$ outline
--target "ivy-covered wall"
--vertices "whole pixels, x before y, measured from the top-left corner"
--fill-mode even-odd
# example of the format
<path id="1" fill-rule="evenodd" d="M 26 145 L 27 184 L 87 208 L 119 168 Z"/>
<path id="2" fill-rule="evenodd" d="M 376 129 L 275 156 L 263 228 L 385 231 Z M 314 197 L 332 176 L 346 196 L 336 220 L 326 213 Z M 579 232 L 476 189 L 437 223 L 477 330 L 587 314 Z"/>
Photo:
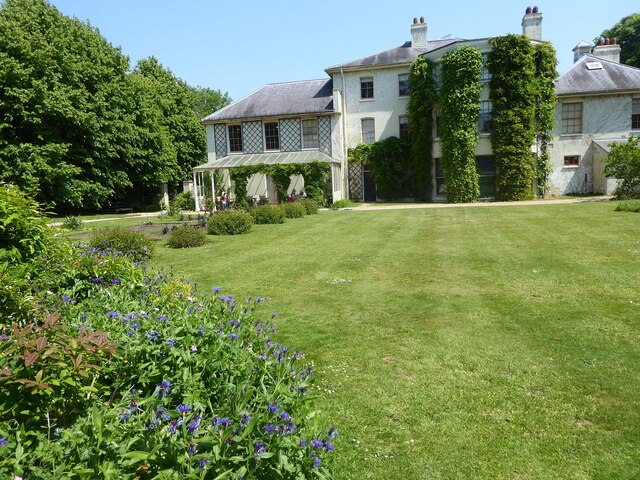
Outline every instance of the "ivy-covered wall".
<path id="1" fill-rule="evenodd" d="M 547 187 L 549 172 L 547 147 L 549 138 L 547 133 L 552 127 L 555 98 L 553 94 L 553 81 L 555 77 L 555 52 L 548 44 L 533 45 L 528 37 L 520 35 L 509 35 L 491 39 L 493 49 L 489 55 L 488 66 L 492 76 L 490 83 L 494 126 L 491 138 L 493 150 L 496 156 L 498 197 L 503 200 L 525 200 L 534 197 L 533 187 L 536 176 L 539 187 L 543 193 Z M 537 163 L 531 148 L 536 142 L 536 131 L 541 145 Z"/>
<path id="2" fill-rule="evenodd" d="M 433 63 L 426 59 L 419 57 L 411 64 L 409 77 L 410 87 L 410 96 L 407 111 L 410 136 L 410 165 L 413 191 L 417 200 L 431 200 L 432 183 L 433 115 L 433 109 L 437 101 L 436 85 L 433 76 Z"/>
<path id="3" fill-rule="evenodd" d="M 475 47 L 463 46 L 445 54 L 442 59 L 442 86 L 440 94 L 440 111 L 441 167 L 445 177 L 448 201 L 455 203 L 472 202 L 479 198 L 479 178 L 476 163 L 476 148 L 478 140 L 477 122 L 482 88 L 480 81 L 482 69 L 482 55 Z"/>

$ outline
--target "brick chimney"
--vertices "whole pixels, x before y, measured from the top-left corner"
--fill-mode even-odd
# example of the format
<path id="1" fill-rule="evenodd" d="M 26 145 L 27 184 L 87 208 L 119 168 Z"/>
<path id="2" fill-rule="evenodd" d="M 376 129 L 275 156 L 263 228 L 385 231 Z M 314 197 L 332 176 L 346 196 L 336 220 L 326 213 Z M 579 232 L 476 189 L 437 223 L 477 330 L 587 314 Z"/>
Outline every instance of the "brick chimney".
<path id="1" fill-rule="evenodd" d="M 533 40 L 541 40 L 542 34 L 542 14 L 538 11 L 538 7 L 534 6 L 533 8 L 529 7 L 527 8 L 521 24 L 522 26 L 522 33 L 527 36 Z"/>
<path id="2" fill-rule="evenodd" d="M 617 44 L 617 40 L 615 38 L 611 39 L 601 39 L 595 47 L 592 52 L 594 56 L 599 58 L 617 63 L 620 63 L 620 57 L 621 47 Z"/>
<path id="3" fill-rule="evenodd" d="M 413 23 L 411 26 L 411 32 L 412 38 L 411 47 L 427 47 L 427 25 L 424 20 L 424 17 L 420 17 L 419 23 L 417 18 L 414 16 Z"/>
<path id="4" fill-rule="evenodd" d="M 578 61 L 582 57 L 591 53 L 592 45 L 586 41 L 582 41 L 573 48 L 574 58 L 574 63 Z"/>

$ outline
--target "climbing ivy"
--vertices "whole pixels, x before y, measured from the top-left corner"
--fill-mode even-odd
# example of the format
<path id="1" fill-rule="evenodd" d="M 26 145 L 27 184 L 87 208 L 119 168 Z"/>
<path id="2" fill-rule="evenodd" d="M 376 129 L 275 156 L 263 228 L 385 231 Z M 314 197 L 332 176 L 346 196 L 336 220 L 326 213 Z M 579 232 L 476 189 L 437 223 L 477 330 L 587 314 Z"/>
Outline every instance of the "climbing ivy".
<path id="1" fill-rule="evenodd" d="M 545 42 L 534 45 L 535 53 L 536 79 L 537 100 L 535 114 L 535 125 L 538 147 L 538 152 L 536 164 L 536 176 L 537 194 L 543 198 L 548 191 L 550 185 L 551 165 L 549 147 L 551 136 L 551 131 L 554 125 L 554 113 L 556 105 L 555 86 L 554 81 L 557 77 L 556 65 L 557 65 L 556 53 L 551 44 Z"/>
<path id="2" fill-rule="evenodd" d="M 329 164 L 322 162 L 316 161 L 308 164 L 280 164 L 272 165 L 266 164 L 248 165 L 235 167 L 229 170 L 231 178 L 234 183 L 234 191 L 236 198 L 243 199 L 247 197 L 247 186 L 249 178 L 254 174 L 265 174 L 272 177 L 278 199 L 282 201 L 287 198 L 287 190 L 290 183 L 290 177 L 293 175 L 302 175 L 305 180 L 305 188 L 308 195 L 312 192 L 318 192 L 320 196 L 330 197 L 330 176 L 331 168 Z"/>
<path id="3" fill-rule="evenodd" d="M 437 95 L 435 82 L 433 76 L 433 63 L 419 56 L 411 65 L 409 74 L 410 94 L 407 111 L 410 136 L 410 162 L 413 192 L 417 200 L 431 200 L 432 169 L 433 108 L 437 101 Z"/>
<path id="4" fill-rule="evenodd" d="M 497 175 L 496 184 L 498 197 L 503 200 L 524 200 L 533 198 L 533 182 L 535 174 L 534 154 L 531 149 L 534 142 L 537 83 L 536 77 L 535 50 L 529 38 L 522 35 L 509 35 L 490 39 L 493 49 L 489 55 L 487 65 L 491 74 L 490 89 L 490 98 L 493 103 L 493 131 L 491 135 L 492 148 L 496 158 Z"/>
<path id="5" fill-rule="evenodd" d="M 445 54 L 442 59 L 442 89 L 440 95 L 440 114 L 442 122 L 440 130 L 441 146 L 441 165 L 446 183 L 448 201 L 455 203 L 472 202 L 479 197 L 479 177 L 476 164 L 476 148 L 478 139 L 477 122 L 479 111 L 481 86 L 480 81 L 482 69 L 482 55 L 475 47 L 463 46 Z"/>

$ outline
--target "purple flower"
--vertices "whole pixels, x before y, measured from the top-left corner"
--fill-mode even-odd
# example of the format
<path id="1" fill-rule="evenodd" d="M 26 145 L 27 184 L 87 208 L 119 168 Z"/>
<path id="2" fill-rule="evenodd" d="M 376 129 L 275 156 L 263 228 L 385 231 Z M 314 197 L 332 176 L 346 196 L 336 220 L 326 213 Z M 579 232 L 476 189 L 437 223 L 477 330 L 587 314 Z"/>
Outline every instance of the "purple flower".
<path id="1" fill-rule="evenodd" d="M 166 322 L 168 319 L 169 318 L 165 315 L 161 315 L 157 317 L 158 322 L 159 321 Z"/>
<path id="2" fill-rule="evenodd" d="M 155 342 L 156 341 L 158 341 L 158 332 L 152 331 L 148 331 L 146 335 L 149 339 Z"/>
<path id="3" fill-rule="evenodd" d="M 321 463 L 321 461 L 319 457 L 317 456 L 313 456 L 313 469 L 316 469 L 320 467 Z"/>
<path id="4" fill-rule="evenodd" d="M 263 443 L 259 441 L 254 444 L 254 456 L 257 456 L 263 453 L 265 453 L 266 449 L 264 443 Z"/>
<path id="5" fill-rule="evenodd" d="M 258 303 L 262 303 L 266 300 L 264 298 L 257 296 L 256 295 L 255 299 Z"/>
<path id="6" fill-rule="evenodd" d="M 120 285 L 121 284 L 121 280 L 117 278 L 113 278 L 115 279 L 112 279 L 112 284 L 116 285 Z"/>
<path id="7" fill-rule="evenodd" d="M 251 421 L 251 416 L 247 414 L 243 414 L 241 417 L 240 424 L 243 428 L 244 427 Z"/>
<path id="8" fill-rule="evenodd" d="M 237 319 L 233 319 L 228 322 L 229 324 L 230 325 L 234 327 L 238 327 L 242 324 Z"/>
<path id="9" fill-rule="evenodd" d="M 187 425 L 187 430 L 193 435 L 199 427 L 201 418 L 198 414 L 195 414 L 192 421 Z"/>
<path id="10" fill-rule="evenodd" d="M 181 404 L 176 407 L 176 410 L 181 413 L 185 413 L 191 410 L 192 408 L 192 406 L 188 404 Z"/>
<path id="11" fill-rule="evenodd" d="M 156 385 L 156 388 L 159 388 L 157 395 L 161 394 L 163 398 L 167 396 L 166 395 L 172 391 L 172 385 L 170 381 L 168 380 L 162 380 L 161 384 L 160 385 Z"/>
<path id="12" fill-rule="evenodd" d="M 130 324 L 130 328 L 133 330 L 138 330 L 140 328 L 140 324 L 136 322 L 134 322 Z"/>
<path id="13" fill-rule="evenodd" d="M 4 334 L 0 335 L 0 340 L 9 340 L 10 337 Z"/>
<path id="14" fill-rule="evenodd" d="M 222 289 L 222 287 L 218 286 L 214 286 L 212 289 L 215 294 L 218 294 Z"/>
<path id="15" fill-rule="evenodd" d="M 197 452 L 197 448 L 195 444 L 194 443 L 190 443 L 187 449 L 187 451 L 188 455 L 193 456 Z"/>
<path id="16" fill-rule="evenodd" d="M 104 280 L 100 278 L 96 277 L 92 277 L 90 281 L 95 284 L 100 284 L 104 283 Z"/>
<path id="17" fill-rule="evenodd" d="M 270 423 L 266 425 L 265 425 L 264 429 L 265 433 L 270 434 L 272 434 L 276 432 L 276 428 L 274 424 Z"/>
<path id="18" fill-rule="evenodd" d="M 108 314 L 109 317 L 113 319 L 114 318 L 118 317 L 120 314 L 120 312 L 116 311 L 109 311 Z"/>
<path id="19" fill-rule="evenodd" d="M 311 445 L 313 449 L 319 449 L 323 448 L 324 445 L 322 441 L 318 439 L 314 439 L 311 441 Z"/>
<path id="20" fill-rule="evenodd" d="M 278 402 L 275 402 L 267 406 L 267 408 L 271 413 L 276 414 L 277 414 L 280 408 L 280 406 Z"/>
<path id="21" fill-rule="evenodd" d="M 333 444 L 330 442 L 325 440 L 324 447 L 327 452 L 333 452 L 335 448 Z"/>
<path id="22" fill-rule="evenodd" d="M 331 427 L 328 431 L 327 433 L 330 439 L 334 439 L 338 436 L 339 432 L 333 427 Z"/>
<path id="23" fill-rule="evenodd" d="M 62 296 L 62 301 L 66 303 L 75 303 L 76 300 L 73 298 L 67 295 L 63 295 L 65 296 Z"/>
<path id="24" fill-rule="evenodd" d="M 1 437 L 0 438 L 0 447 L 4 447 L 9 445 L 8 444 L 7 440 Z"/>
<path id="25" fill-rule="evenodd" d="M 306 439 L 300 439 L 300 447 L 302 448 L 306 448 L 308 443 Z"/>
<path id="26" fill-rule="evenodd" d="M 206 332 L 205 328 L 202 326 L 200 327 L 199 327 L 197 331 L 199 335 L 204 335 Z"/>
<path id="27" fill-rule="evenodd" d="M 289 414 L 285 411 L 283 410 L 280 414 L 280 418 L 286 421 L 292 420 Z"/>
<path id="28" fill-rule="evenodd" d="M 169 339 L 166 341 L 166 345 L 171 348 L 172 347 L 174 347 L 176 342 L 175 339 Z"/>
<path id="29" fill-rule="evenodd" d="M 203 458 L 199 460 L 199 470 L 202 472 L 204 469 L 207 463 L 209 463 L 209 459 L 207 458 Z"/>
<path id="30" fill-rule="evenodd" d="M 127 409 L 119 413 L 119 415 L 118 415 L 121 422 L 123 422 L 129 419 L 130 418 L 132 413 L 131 410 Z"/>
<path id="31" fill-rule="evenodd" d="M 232 333 L 228 335 L 228 338 L 232 340 L 236 340 L 240 337 L 237 335 L 238 334 Z"/>
<path id="32" fill-rule="evenodd" d="M 230 419 L 225 417 L 220 417 L 220 418 L 216 416 L 212 421 L 212 426 L 216 428 L 221 427 L 228 427 L 231 423 Z"/>
<path id="33" fill-rule="evenodd" d="M 198 349 L 196 345 L 194 344 L 193 343 L 190 347 L 191 352 L 197 352 Z"/>
<path id="34" fill-rule="evenodd" d="M 135 331 L 131 330 L 130 330 L 126 332 L 126 335 L 130 337 L 131 337 L 135 335 Z"/>

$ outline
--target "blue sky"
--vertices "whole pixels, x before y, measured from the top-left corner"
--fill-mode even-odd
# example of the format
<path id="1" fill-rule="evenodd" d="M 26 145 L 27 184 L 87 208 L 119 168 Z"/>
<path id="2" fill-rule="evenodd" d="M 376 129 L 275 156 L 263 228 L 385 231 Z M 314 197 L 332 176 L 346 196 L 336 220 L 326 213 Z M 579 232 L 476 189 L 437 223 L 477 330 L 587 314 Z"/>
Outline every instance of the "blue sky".
<path id="1" fill-rule="evenodd" d="M 64 15 L 90 21 L 113 46 L 120 46 L 133 65 L 138 59 L 154 56 L 177 76 L 194 86 L 198 85 L 228 92 L 234 100 L 240 99 L 266 83 L 325 78 L 324 68 L 397 46 L 410 39 L 410 25 L 413 17 L 424 16 L 429 28 L 428 37 L 434 39 L 450 34 L 463 38 L 479 38 L 521 32 L 521 21 L 526 7 L 536 5 L 530 1 L 499 0 L 435 2 L 415 0 L 396 1 L 296 0 L 235 0 L 50 0 Z M 556 49 L 561 74 L 572 64 L 572 48 L 582 40 L 590 41 L 625 16 L 640 11 L 637 0 L 548 0 L 537 3 L 543 16 L 543 39 L 551 41 Z"/>

